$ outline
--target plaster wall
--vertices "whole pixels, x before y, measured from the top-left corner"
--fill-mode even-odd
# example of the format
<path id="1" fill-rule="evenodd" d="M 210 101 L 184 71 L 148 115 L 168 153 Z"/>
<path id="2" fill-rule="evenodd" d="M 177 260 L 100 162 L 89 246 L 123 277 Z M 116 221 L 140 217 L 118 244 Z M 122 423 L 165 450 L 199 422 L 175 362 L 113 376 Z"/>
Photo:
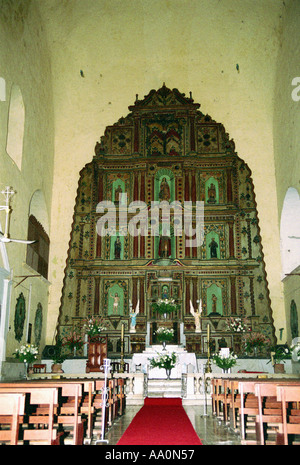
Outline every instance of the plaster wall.
<path id="1" fill-rule="evenodd" d="M 10 185 L 15 192 L 11 200 L 12 209 L 9 236 L 18 239 L 27 239 L 28 218 L 31 198 L 38 189 L 45 200 L 43 215 L 50 221 L 53 174 L 53 122 L 51 73 L 48 49 L 39 14 L 33 1 L 6 0 L 0 2 L 0 75 L 5 81 L 5 97 L 0 103 L 0 190 Z M 49 283 L 42 278 L 27 278 L 21 285 L 19 276 L 38 274 L 25 264 L 26 258 L 26 245 L 18 243 L 8 243 L 6 247 L 12 280 L 10 305 L 9 328 L 7 335 L 6 357 L 10 357 L 19 345 L 15 338 L 14 327 L 14 312 L 17 298 L 22 291 L 26 301 L 26 320 L 21 344 L 26 342 L 26 324 L 31 323 L 34 329 L 34 316 L 39 301 L 43 308 L 43 330 L 41 348 L 44 344 L 46 331 Z M 24 105 L 25 113 L 22 161 L 19 166 L 7 151 L 7 143 L 12 89 L 16 85 L 21 93 Z M 0 221 L 4 229 L 5 213 L 0 211 Z M 4 205 L 4 197 L 0 193 L 1 199 L 0 204 Z"/>
<path id="2" fill-rule="evenodd" d="M 275 85 L 275 100 L 273 124 L 274 130 L 274 155 L 278 204 L 278 218 L 280 223 L 285 196 L 289 188 L 294 188 L 300 193 L 300 100 L 294 101 L 292 93 L 297 87 L 291 83 L 295 77 L 299 77 L 298 87 L 300 83 L 299 57 L 300 53 L 300 3 L 295 0 L 286 3 L 283 12 L 283 33 L 279 43 Z M 284 285 L 284 303 L 286 312 L 278 312 L 276 316 L 278 327 L 285 327 L 284 340 L 291 342 L 291 334 L 289 322 L 290 305 L 292 298 L 296 302 L 298 310 L 298 318 L 300 322 L 300 312 L 299 276 L 285 277 L 283 281 Z M 297 235 L 293 230 L 293 235 L 300 236 L 300 230 Z M 296 94 L 300 96 L 300 90 Z M 284 325 L 287 318 L 287 326 Z"/>

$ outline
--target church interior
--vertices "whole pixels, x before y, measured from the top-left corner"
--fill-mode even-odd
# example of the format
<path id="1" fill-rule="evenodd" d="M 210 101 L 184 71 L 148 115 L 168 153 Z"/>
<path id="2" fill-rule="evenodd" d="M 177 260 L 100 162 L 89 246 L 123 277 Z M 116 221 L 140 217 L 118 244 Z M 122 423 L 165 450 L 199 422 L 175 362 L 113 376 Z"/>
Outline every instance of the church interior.
<path id="1" fill-rule="evenodd" d="M 119 441 L 121 428 L 114 433 L 114 418 L 119 416 L 126 427 L 147 398 L 180 399 L 200 438 L 210 434 L 209 444 L 220 433 L 219 444 L 267 444 L 259 424 L 260 408 L 253 413 L 255 434 L 245 425 L 243 409 L 229 396 L 241 393 L 249 379 L 257 386 L 249 394 L 260 400 L 259 386 L 271 385 L 281 406 L 286 387 L 293 389 L 293 402 L 300 401 L 300 344 L 298 323 L 300 314 L 300 69 L 300 3 L 296 0 L 173 0 L 0 0 L 0 251 L 0 439 L 1 443 L 1 398 L 20 389 L 27 393 L 43 382 L 63 390 L 73 382 L 94 398 L 94 405 L 78 407 L 86 426 L 84 433 L 74 427 L 74 444 Z M 265 422 L 272 425 L 276 444 L 288 444 L 300 434 L 300 411 L 294 410 L 295 431 L 290 434 L 275 416 Z M 169 367 L 155 364 L 153 358 L 173 353 L 177 362 Z M 218 419 L 227 426 L 218 432 L 200 419 L 206 416 Z M 90 412 L 101 418 L 96 441 L 92 441 L 97 422 Z M 218 361 L 218 356 L 233 358 L 227 367 Z M 52 432 L 51 444 L 62 439 Z M 26 349 L 32 354 L 26 359 L 22 351 Z"/>

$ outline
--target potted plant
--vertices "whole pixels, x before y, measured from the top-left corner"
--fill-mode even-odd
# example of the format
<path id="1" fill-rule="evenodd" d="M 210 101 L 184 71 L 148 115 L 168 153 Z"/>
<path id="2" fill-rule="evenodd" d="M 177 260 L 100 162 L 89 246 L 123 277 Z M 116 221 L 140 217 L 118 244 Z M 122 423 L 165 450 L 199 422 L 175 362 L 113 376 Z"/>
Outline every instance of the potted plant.
<path id="1" fill-rule="evenodd" d="M 212 362 L 220 368 L 221 368 L 224 373 L 227 373 L 232 367 L 236 365 L 237 361 L 237 355 L 234 354 L 229 352 L 227 353 L 221 351 L 217 354 L 212 355 Z"/>
<path id="2" fill-rule="evenodd" d="M 174 352 L 173 351 L 171 355 L 167 354 L 163 355 L 159 355 L 150 359 L 150 367 L 153 368 L 157 368 L 155 367 L 161 368 L 166 370 L 167 379 L 170 379 L 171 370 L 176 366 L 177 358 L 176 353 Z"/>
<path id="3" fill-rule="evenodd" d="M 272 363 L 274 369 L 274 373 L 284 373 L 285 371 L 284 364 L 286 359 L 291 359 L 292 355 L 291 353 L 291 349 L 286 345 L 277 345 L 273 347 L 272 347 L 270 352 L 271 358 L 267 363 Z"/>
<path id="4" fill-rule="evenodd" d="M 55 350 L 54 354 L 53 359 L 52 358 L 53 363 L 51 367 L 51 371 L 54 373 L 63 373 L 62 367 L 62 363 L 65 361 L 66 357 L 63 353 L 62 348 L 63 348 L 62 339 L 58 338 L 55 346 Z"/>
<path id="5" fill-rule="evenodd" d="M 37 359 L 38 351 L 38 347 L 33 344 L 24 344 L 18 349 L 14 352 L 15 357 L 21 362 L 23 362 L 25 366 L 25 377 L 26 379 L 30 369 L 30 365 Z"/>

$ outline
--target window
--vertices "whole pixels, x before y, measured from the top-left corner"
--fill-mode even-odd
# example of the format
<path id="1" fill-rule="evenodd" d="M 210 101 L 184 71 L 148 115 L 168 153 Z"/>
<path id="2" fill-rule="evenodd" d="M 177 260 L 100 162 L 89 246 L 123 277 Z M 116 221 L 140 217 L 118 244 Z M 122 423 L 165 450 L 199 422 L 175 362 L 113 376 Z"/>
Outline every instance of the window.
<path id="1" fill-rule="evenodd" d="M 50 243 L 49 238 L 47 234 L 44 230 L 42 226 L 33 215 L 30 215 L 28 225 L 28 240 L 35 240 L 36 242 L 27 246 L 27 250 L 26 263 L 32 268 L 42 275 L 46 280 L 48 277 L 48 270 L 49 248 Z"/>
<path id="2" fill-rule="evenodd" d="M 7 145 L 6 150 L 8 154 L 16 164 L 21 171 L 23 148 L 24 127 L 25 121 L 25 109 L 23 100 L 20 88 L 16 85 L 13 85 L 11 92 L 9 114 L 8 128 Z"/>

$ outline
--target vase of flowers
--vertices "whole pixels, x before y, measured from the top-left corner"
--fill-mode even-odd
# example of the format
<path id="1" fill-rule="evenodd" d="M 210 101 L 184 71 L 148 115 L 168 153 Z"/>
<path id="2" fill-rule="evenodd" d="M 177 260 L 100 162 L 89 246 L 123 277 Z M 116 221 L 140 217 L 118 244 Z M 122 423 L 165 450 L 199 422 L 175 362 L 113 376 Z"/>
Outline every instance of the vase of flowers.
<path id="1" fill-rule="evenodd" d="M 167 379 L 170 379 L 171 371 L 176 365 L 177 359 L 176 353 L 172 352 L 171 354 L 159 355 L 150 359 L 150 367 L 153 368 L 157 368 L 155 367 L 161 368 L 166 370 Z"/>
<path id="2" fill-rule="evenodd" d="M 234 354 L 229 352 L 227 354 L 221 351 L 217 354 L 212 355 L 212 362 L 220 368 L 221 368 L 224 373 L 229 372 L 232 367 L 236 365 L 237 361 L 237 355 Z"/>
<path id="3" fill-rule="evenodd" d="M 159 299 L 154 303 L 152 305 L 152 309 L 162 315 L 166 318 L 167 314 L 169 314 L 176 311 L 177 310 L 177 306 L 174 299 Z"/>
<path id="4" fill-rule="evenodd" d="M 87 335 L 90 342 L 94 342 L 99 340 L 99 337 L 101 333 L 107 329 L 104 323 L 104 321 L 102 317 L 92 316 L 90 317 L 85 319 L 83 323 L 83 328 L 84 334 L 86 334 Z"/>
<path id="5" fill-rule="evenodd" d="M 264 349 L 268 348 L 270 344 L 270 339 L 268 338 L 263 334 L 259 332 L 253 332 L 246 334 L 244 337 L 244 349 L 246 353 L 251 353 L 255 356 Z"/>
<path id="6" fill-rule="evenodd" d="M 174 330 L 172 329 L 167 328 L 163 327 L 159 327 L 155 333 L 157 340 L 163 344 L 163 350 L 166 350 L 166 343 L 171 341 L 173 339 L 174 335 Z"/>
<path id="7" fill-rule="evenodd" d="M 62 345 L 67 347 L 70 351 L 72 356 L 74 357 L 76 356 L 76 352 L 82 348 L 84 343 L 83 336 L 78 329 L 79 328 L 74 328 L 76 329 L 73 329 L 67 334 L 62 338 Z"/>
<path id="8" fill-rule="evenodd" d="M 251 330 L 250 323 L 248 319 L 239 317 L 235 318 L 231 317 L 226 320 L 227 329 L 232 332 L 239 333 L 250 332 Z"/>
<path id="9" fill-rule="evenodd" d="M 15 351 L 14 355 L 15 355 L 16 359 L 24 363 L 25 367 L 25 378 L 27 378 L 31 364 L 37 359 L 38 351 L 38 347 L 32 344 L 25 344 Z"/>

